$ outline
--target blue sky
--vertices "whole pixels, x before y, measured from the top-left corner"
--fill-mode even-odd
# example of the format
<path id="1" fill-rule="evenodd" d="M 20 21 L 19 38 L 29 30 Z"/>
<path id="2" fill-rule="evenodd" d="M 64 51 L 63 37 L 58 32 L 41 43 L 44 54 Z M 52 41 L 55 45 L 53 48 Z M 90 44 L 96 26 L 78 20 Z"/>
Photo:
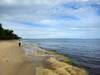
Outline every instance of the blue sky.
<path id="1" fill-rule="evenodd" d="M 8 28 L 14 30 L 15 33 L 24 38 L 100 38 L 100 0 L 0 0 L 0 23 L 2 23 L 4 28 Z"/>

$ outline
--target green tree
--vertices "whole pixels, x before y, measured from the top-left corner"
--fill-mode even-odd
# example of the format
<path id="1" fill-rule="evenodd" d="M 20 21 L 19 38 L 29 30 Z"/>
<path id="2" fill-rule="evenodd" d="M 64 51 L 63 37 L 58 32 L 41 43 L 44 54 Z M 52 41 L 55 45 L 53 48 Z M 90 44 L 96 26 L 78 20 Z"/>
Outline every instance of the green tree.
<path id="1" fill-rule="evenodd" d="M 18 37 L 15 33 L 14 35 L 13 30 L 5 29 L 2 27 L 2 24 L 0 24 L 0 39 L 2 40 L 6 40 L 10 39 L 8 40 L 13 39 L 20 39 L 20 37 Z"/>

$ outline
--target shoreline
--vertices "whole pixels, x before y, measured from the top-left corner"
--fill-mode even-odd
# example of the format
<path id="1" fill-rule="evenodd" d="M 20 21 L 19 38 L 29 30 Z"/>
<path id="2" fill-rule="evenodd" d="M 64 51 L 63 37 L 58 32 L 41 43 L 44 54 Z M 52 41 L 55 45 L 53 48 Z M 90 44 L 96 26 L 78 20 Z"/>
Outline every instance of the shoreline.
<path id="1" fill-rule="evenodd" d="M 0 70 L 0 75 L 29 75 L 27 74 L 32 75 L 88 75 L 88 72 L 83 68 L 79 67 L 76 65 L 72 64 L 73 61 L 68 57 L 58 53 L 52 51 L 48 51 L 45 49 L 40 48 L 36 45 L 33 46 L 33 53 L 32 51 L 30 55 L 26 55 L 25 52 L 25 50 L 23 50 L 23 46 L 21 47 L 18 46 L 18 41 L 14 40 L 12 41 L 4 41 L 0 42 L 0 65 L 3 65 L 0 68 L 3 68 L 1 72 Z"/>
<path id="2" fill-rule="evenodd" d="M 55 50 L 47 49 L 48 48 L 38 47 L 45 50 L 49 52 L 47 53 L 52 52 L 55 54 L 63 56 L 68 59 L 70 64 L 71 64 L 80 68 L 82 68 L 86 70 L 86 68 L 84 66 L 80 65 L 77 63 L 75 63 L 73 59 L 67 54 L 60 53 Z M 66 61 L 62 60 L 65 62 L 66 64 Z M 67 63 L 68 63 L 68 62 L 67 62 Z"/>
<path id="3" fill-rule="evenodd" d="M 61 55 L 65 57 L 69 58 L 69 59 L 74 66 L 77 66 L 83 68 L 83 66 L 81 65 L 77 65 L 79 64 L 74 63 L 74 59 L 73 61 L 72 58 L 67 54 L 60 53 L 55 50 L 53 50 L 45 48 L 39 47 L 40 48 L 45 50 L 49 52 L 49 51 L 52 52 L 57 53 L 55 54 Z"/>
<path id="4" fill-rule="evenodd" d="M 64 54 L 58 53 L 59 52 L 53 51 L 54 50 L 47 49 L 39 46 L 38 45 L 34 44 L 34 46 L 33 46 L 34 48 L 37 49 L 37 53 L 36 54 L 37 56 L 45 57 L 46 55 L 48 61 L 48 59 L 50 59 L 50 58 L 52 59 L 53 58 L 58 62 L 64 63 L 68 65 L 70 65 L 74 67 L 77 67 L 79 69 L 85 72 L 85 74 L 78 74 L 78 75 L 88 75 L 88 71 L 83 66 L 80 66 L 74 63 L 74 61 L 70 57 L 66 56 Z M 77 75 L 77 74 L 73 74 L 73 75 Z M 66 74 L 63 74 L 66 75 Z M 36 46 L 34 47 L 34 46 Z M 48 56 L 50 56 L 48 57 Z M 36 47 L 36 48 L 35 47 Z M 34 54 L 33 55 L 34 55 Z M 52 60 L 51 60 L 52 61 Z M 52 63 L 53 63 L 53 62 Z M 50 68 L 50 67 L 49 67 Z"/>

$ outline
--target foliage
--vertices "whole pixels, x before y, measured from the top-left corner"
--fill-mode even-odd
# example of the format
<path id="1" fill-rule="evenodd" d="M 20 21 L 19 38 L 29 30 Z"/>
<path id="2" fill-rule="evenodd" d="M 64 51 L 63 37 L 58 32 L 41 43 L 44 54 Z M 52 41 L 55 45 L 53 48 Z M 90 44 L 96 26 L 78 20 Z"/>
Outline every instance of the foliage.
<path id="1" fill-rule="evenodd" d="M 11 40 L 16 39 L 20 39 L 20 37 L 18 37 L 15 33 L 14 35 L 13 30 L 5 29 L 2 27 L 2 24 L 0 24 L 0 40 Z"/>

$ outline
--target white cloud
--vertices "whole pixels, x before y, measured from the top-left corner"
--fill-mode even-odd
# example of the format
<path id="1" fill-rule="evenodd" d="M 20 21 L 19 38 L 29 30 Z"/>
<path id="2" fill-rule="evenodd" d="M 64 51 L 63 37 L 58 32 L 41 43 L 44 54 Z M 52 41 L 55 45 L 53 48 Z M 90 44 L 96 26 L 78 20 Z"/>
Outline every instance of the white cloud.
<path id="1" fill-rule="evenodd" d="M 100 4 L 100 0 L 1 0 L 1 4 L 6 4 L 11 5 L 11 4 L 15 5 L 13 4 L 18 5 L 28 5 L 32 4 L 37 5 L 48 5 L 46 6 L 50 5 L 53 6 L 57 5 L 61 5 L 65 3 L 74 2 L 82 2 L 80 3 L 85 2 L 94 2 L 98 4 Z"/>
<path id="2" fill-rule="evenodd" d="M 88 30 L 95 31 L 96 34 L 96 31 L 97 27 L 99 31 L 100 25 L 99 26 L 100 22 L 99 23 L 100 16 L 97 15 L 96 9 L 92 8 L 94 7 L 89 6 L 89 4 L 94 3 L 99 4 L 100 2 L 99 2 L 100 0 L 1 0 L 0 5 L 0 16 L 2 16 L 2 18 L 0 20 L 4 25 L 5 29 L 6 28 L 14 29 L 16 33 L 20 35 L 21 36 L 26 37 L 28 36 L 33 37 L 35 36 L 39 38 L 40 37 L 70 37 L 74 35 L 74 36 L 79 35 L 83 34 L 81 33 L 86 33 L 85 30 L 89 32 L 90 33 Z M 68 7 L 69 6 L 62 6 L 65 4 L 71 4 L 72 2 L 72 5 Z M 72 7 L 76 5 L 78 5 L 79 8 L 74 8 Z M 37 26 L 35 25 L 36 23 L 37 25 Z M 96 29 L 93 29 L 94 28 Z"/>
<path id="3" fill-rule="evenodd" d="M 56 22 L 59 20 L 55 20 L 47 19 L 45 20 L 41 20 L 39 23 L 43 25 L 54 26 L 60 25 L 59 24 L 59 22 Z"/>

